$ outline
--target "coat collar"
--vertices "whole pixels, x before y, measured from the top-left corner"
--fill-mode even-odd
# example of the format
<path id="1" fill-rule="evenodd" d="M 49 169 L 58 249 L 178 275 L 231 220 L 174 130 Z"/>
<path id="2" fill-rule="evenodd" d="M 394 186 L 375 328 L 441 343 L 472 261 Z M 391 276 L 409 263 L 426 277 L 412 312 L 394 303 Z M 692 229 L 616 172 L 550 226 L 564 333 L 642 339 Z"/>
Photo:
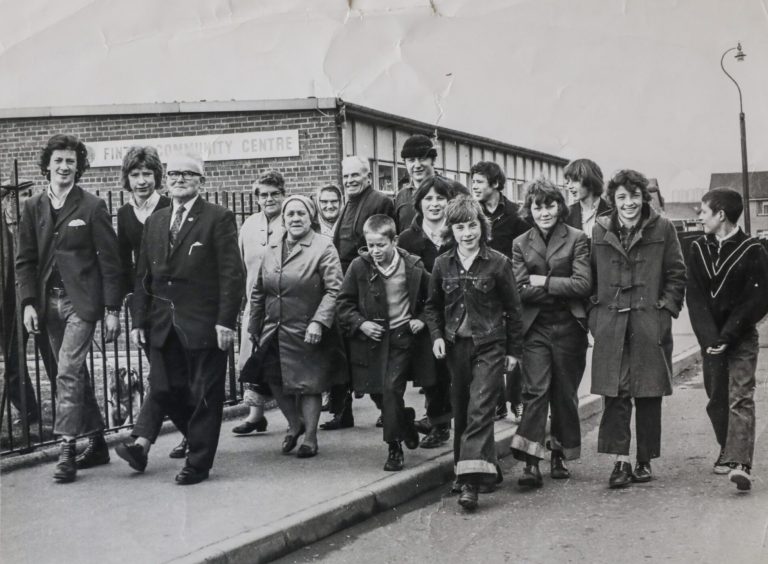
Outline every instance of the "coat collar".
<path id="1" fill-rule="evenodd" d="M 71 189 L 67 196 L 63 207 L 59 209 L 57 218 L 54 227 L 54 231 L 58 229 L 78 208 L 83 197 L 83 190 L 79 185 L 75 185 Z M 46 190 L 42 195 L 41 200 L 46 217 L 50 217 L 52 206 Z"/>
<path id="2" fill-rule="evenodd" d="M 625 256 L 642 239 L 645 232 L 655 226 L 661 216 L 652 208 L 647 203 L 644 204 L 642 213 L 643 217 L 641 225 L 635 234 L 626 251 L 621 243 L 618 232 L 618 224 L 617 211 L 614 209 L 611 213 L 596 217 L 596 224 L 601 226 L 605 231 L 604 240 Z"/>
<path id="3" fill-rule="evenodd" d="M 568 230 L 566 226 L 561 220 L 554 226 L 548 243 L 546 243 L 540 231 L 536 226 L 530 229 L 527 236 L 529 242 L 530 248 L 546 260 L 557 252 L 562 246 L 566 244 L 568 234 Z"/>

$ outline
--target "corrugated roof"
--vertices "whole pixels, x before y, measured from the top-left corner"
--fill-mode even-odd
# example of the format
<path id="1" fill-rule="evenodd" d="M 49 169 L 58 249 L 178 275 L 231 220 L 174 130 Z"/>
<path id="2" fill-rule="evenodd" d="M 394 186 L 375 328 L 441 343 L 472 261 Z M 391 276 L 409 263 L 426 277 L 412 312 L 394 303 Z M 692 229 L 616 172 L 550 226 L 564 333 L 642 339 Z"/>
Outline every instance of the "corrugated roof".
<path id="1" fill-rule="evenodd" d="M 768 199 L 768 171 L 755 171 L 748 173 L 750 200 L 761 199 Z M 716 188 L 721 187 L 731 188 L 743 194 L 742 173 L 711 173 L 709 190 Z"/>

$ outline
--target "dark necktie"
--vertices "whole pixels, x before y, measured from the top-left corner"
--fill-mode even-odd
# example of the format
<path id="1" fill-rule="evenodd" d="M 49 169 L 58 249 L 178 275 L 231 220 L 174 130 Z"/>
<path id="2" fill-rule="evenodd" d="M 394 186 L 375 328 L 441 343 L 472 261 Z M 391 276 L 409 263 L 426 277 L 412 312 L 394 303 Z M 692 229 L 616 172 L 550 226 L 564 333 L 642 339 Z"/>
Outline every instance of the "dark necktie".
<path id="1" fill-rule="evenodd" d="M 171 224 L 169 241 L 172 248 L 174 246 L 181 227 L 183 215 L 186 208 L 182 205 L 177 210 L 174 219 L 172 226 Z"/>

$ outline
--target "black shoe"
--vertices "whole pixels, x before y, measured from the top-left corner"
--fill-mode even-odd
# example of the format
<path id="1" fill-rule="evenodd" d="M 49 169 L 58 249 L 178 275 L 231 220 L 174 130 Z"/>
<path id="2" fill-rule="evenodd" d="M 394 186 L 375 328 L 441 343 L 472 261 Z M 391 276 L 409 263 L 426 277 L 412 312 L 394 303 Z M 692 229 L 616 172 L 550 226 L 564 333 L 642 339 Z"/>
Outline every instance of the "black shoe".
<path id="1" fill-rule="evenodd" d="M 78 469 L 85 469 L 100 465 L 108 464 L 110 461 L 109 449 L 103 435 L 99 434 L 90 436 L 87 447 L 76 457 L 75 461 Z"/>
<path id="2" fill-rule="evenodd" d="M 282 454 L 289 454 L 296 446 L 299 438 L 305 431 L 305 427 L 302 423 L 297 434 L 294 435 L 290 434 L 286 434 L 283 441 L 282 446 Z"/>
<path id="3" fill-rule="evenodd" d="M 640 483 L 645 483 L 651 481 L 652 477 L 652 471 L 651 466 L 649 462 L 642 462 L 638 461 L 632 474 L 631 478 L 633 482 Z"/>
<path id="4" fill-rule="evenodd" d="M 415 429 L 421 434 L 428 435 L 432 429 L 432 426 L 429 421 L 428 417 L 424 417 L 415 421 L 414 424 Z"/>
<path id="5" fill-rule="evenodd" d="M 397 441 L 389 442 L 389 450 L 388 457 L 383 468 L 386 471 L 399 471 L 403 469 L 404 465 L 404 456 L 401 444 Z"/>
<path id="6" fill-rule="evenodd" d="M 497 488 L 497 484 L 481 484 L 477 486 L 478 492 L 480 494 L 489 494 L 495 492 Z"/>
<path id="7" fill-rule="evenodd" d="M 63 440 L 61 442 L 59 458 L 55 470 L 53 477 L 58 483 L 66 483 L 74 481 L 77 473 L 76 454 L 76 440 L 69 441 Z"/>
<path id="8" fill-rule="evenodd" d="M 537 464 L 526 464 L 523 470 L 522 476 L 518 480 L 518 485 L 525 487 L 533 487 L 538 488 L 543 486 L 543 477 Z"/>
<path id="9" fill-rule="evenodd" d="M 377 428 L 383 428 L 383 416 L 381 415 L 380 414 L 376 421 L 375 426 Z"/>
<path id="10" fill-rule="evenodd" d="M 320 429 L 325 430 L 337 430 L 346 428 L 350 428 L 354 427 L 354 419 L 352 415 L 338 414 L 334 414 L 332 418 L 319 426 Z"/>
<path id="11" fill-rule="evenodd" d="M 616 462 L 612 473 L 609 479 L 609 487 L 614 489 L 617 488 L 622 488 L 630 485 L 632 478 L 632 468 L 630 462 Z"/>
<path id="12" fill-rule="evenodd" d="M 209 470 L 200 470 L 188 464 L 187 463 L 175 478 L 175 480 L 178 485 L 193 485 L 201 482 L 205 480 L 209 477 Z"/>
<path id="13" fill-rule="evenodd" d="M 181 459 L 186 458 L 188 445 L 186 437 L 184 437 L 179 444 L 172 449 L 169 453 L 169 458 L 176 459 Z"/>
<path id="14" fill-rule="evenodd" d="M 131 468 L 139 472 L 144 472 L 148 462 L 148 457 L 143 448 L 139 445 L 135 443 L 122 443 L 115 448 L 115 453 L 129 464 Z"/>
<path id="15" fill-rule="evenodd" d="M 318 445 L 312 446 L 307 444 L 303 444 L 298 448 L 297 455 L 296 453 L 297 458 L 312 458 L 318 454 Z"/>
<path id="16" fill-rule="evenodd" d="M 459 505 L 468 511 L 472 511 L 476 509 L 478 505 L 478 490 L 477 486 L 469 484 L 463 484 L 458 500 Z"/>
<path id="17" fill-rule="evenodd" d="M 267 418 L 263 416 L 255 422 L 251 422 L 247 420 L 244 421 L 232 429 L 232 432 L 236 434 L 248 434 L 254 431 L 261 432 L 266 432 L 268 424 Z"/>
<path id="18" fill-rule="evenodd" d="M 494 416 L 494 420 L 499 421 L 497 420 L 502 420 L 506 419 L 508 415 L 508 411 L 506 405 L 506 404 L 501 406 L 497 406 Z"/>
<path id="19" fill-rule="evenodd" d="M 452 484 L 450 491 L 451 494 L 457 494 L 461 493 L 462 489 L 462 484 L 460 483 L 456 477 Z"/>
<path id="20" fill-rule="evenodd" d="M 749 466 L 742 464 L 737 464 L 729 473 L 729 480 L 734 483 L 735 483 L 739 491 L 747 491 L 751 489 L 752 482 L 751 469 Z"/>
<path id="21" fill-rule="evenodd" d="M 551 456 L 551 472 L 550 474 L 552 479 L 566 479 L 570 478 L 570 473 L 564 462 L 564 457 L 562 451 L 552 451 Z"/>
<path id="22" fill-rule="evenodd" d="M 419 446 L 426 449 L 438 448 L 446 443 L 450 438 L 450 427 L 446 424 L 441 424 L 433 427 L 429 433 L 421 442 Z"/>
<path id="23" fill-rule="evenodd" d="M 415 410 L 412 408 L 405 408 L 406 429 L 404 431 L 405 434 L 404 441 L 406 447 L 412 450 L 418 448 L 420 439 L 419 434 L 415 428 L 414 424 L 415 416 Z"/>

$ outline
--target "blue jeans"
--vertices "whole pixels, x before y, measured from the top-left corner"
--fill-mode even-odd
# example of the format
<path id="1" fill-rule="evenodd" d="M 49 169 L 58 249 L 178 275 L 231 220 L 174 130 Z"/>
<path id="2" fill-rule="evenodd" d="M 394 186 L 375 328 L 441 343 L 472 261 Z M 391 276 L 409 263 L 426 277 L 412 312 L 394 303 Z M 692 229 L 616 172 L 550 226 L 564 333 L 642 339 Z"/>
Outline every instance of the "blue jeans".
<path id="1" fill-rule="evenodd" d="M 95 327 L 95 323 L 82 320 L 75 311 L 67 295 L 49 295 L 47 299 L 46 327 L 52 350 L 58 362 L 56 401 L 56 419 L 54 427 L 54 434 L 72 436 L 91 434 L 104 431 L 104 422 L 96 400 L 90 380 L 85 369 L 85 362 Z"/>

